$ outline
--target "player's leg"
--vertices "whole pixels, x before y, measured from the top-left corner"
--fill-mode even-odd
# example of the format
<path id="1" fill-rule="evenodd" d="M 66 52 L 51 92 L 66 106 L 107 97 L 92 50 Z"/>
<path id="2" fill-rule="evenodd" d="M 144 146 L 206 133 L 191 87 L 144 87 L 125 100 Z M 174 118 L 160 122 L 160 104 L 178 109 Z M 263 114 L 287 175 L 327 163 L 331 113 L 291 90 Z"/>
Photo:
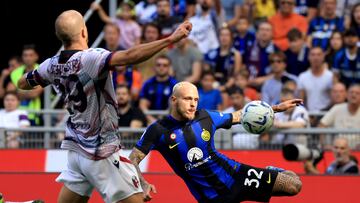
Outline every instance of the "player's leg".
<path id="1" fill-rule="evenodd" d="M 61 190 L 58 199 L 58 203 L 87 203 L 87 202 L 89 198 L 90 197 L 82 196 L 70 190 L 64 185 Z"/>
<path id="2" fill-rule="evenodd" d="M 294 172 L 290 171 L 282 171 L 284 172 L 279 172 L 274 185 L 272 192 L 272 196 L 291 196 L 295 195 L 299 193 L 302 187 L 302 183 L 300 179 Z"/>
<path id="3" fill-rule="evenodd" d="M 142 203 L 144 202 L 143 198 L 144 199 L 143 193 L 139 193 L 135 194 L 129 197 L 119 201 L 118 203 Z"/>
<path id="4" fill-rule="evenodd" d="M 96 161 L 85 159 L 80 160 L 81 164 L 81 168 L 84 174 L 92 185 L 97 189 L 106 203 L 118 202 L 133 203 L 143 203 L 143 193 L 137 173 L 135 166 L 131 162 L 125 158 L 121 157 L 119 151 L 108 157 L 108 158 Z"/>

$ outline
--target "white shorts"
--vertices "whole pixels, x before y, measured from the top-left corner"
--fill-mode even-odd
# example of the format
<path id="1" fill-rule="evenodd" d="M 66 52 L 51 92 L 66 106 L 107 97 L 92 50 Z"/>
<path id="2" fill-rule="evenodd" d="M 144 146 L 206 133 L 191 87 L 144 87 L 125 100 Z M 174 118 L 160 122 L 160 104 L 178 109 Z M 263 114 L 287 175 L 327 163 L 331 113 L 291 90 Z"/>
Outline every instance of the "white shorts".
<path id="1" fill-rule="evenodd" d="M 58 182 L 63 182 L 66 187 L 72 191 L 82 196 L 86 196 L 90 197 L 94 187 L 97 189 L 106 203 L 113 203 L 131 196 L 133 194 L 142 192 L 142 190 L 135 166 L 127 159 L 123 157 L 121 157 L 119 152 L 117 152 L 105 159 L 99 160 L 90 160 L 73 151 L 68 151 L 68 160 L 67 169 L 60 174 L 56 180 Z"/>

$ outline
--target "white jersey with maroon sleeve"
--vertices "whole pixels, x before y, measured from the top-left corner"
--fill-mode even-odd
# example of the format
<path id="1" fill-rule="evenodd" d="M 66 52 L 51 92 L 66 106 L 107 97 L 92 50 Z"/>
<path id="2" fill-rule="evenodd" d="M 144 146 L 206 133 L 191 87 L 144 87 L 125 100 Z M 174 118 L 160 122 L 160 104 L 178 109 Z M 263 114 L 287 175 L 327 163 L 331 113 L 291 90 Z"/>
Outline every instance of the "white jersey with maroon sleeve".
<path id="1" fill-rule="evenodd" d="M 98 48 L 92 48 L 74 53 L 76 51 L 65 51 L 61 54 L 48 59 L 40 65 L 37 76 L 45 85 L 50 84 L 54 87 L 57 93 L 61 95 L 64 100 L 66 109 L 71 113 L 66 125 L 66 136 L 62 143 L 61 148 L 75 151 L 81 153 L 91 159 L 101 159 L 109 156 L 120 149 L 120 136 L 117 132 L 118 123 L 117 108 L 117 104 L 111 75 L 109 69 L 108 63 L 111 56 L 111 52 Z M 62 56 L 66 54 L 70 55 L 68 58 Z"/>

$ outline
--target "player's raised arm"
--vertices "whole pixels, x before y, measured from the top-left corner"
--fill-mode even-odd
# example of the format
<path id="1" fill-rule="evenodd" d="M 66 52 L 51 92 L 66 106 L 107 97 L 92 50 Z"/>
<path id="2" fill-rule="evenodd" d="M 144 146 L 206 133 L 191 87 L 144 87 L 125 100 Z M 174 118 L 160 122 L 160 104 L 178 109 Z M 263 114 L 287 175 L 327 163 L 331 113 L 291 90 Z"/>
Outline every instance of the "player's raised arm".
<path id="1" fill-rule="evenodd" d="M 162 49 L 168 46 L 173 43 L 177 42 L 184 38 L 188 36 L 191 31 L 192 27 L 192 23 L 186 21 L 180 25 L 169 37 L 149 43 L 137 45 L 125 51 L 118 51 L 114 53 L 110 61 L 111 66 L 117 65 L 134 64 L 141 62 L 149 58 L 158 52 Z"/>
<path id="2" fill-rule="evenodd" d="M 139 167 L 139 163 L 144 159 L 146 155 L 142 152 L 136 148 L 134 147 L 129 157 L 129 158 L 135 167 L 136 167 L 142 188 L 143 188 L 144 196 L 144 201 L 149 201 L 153 198 L 152 197 L 150 193 L 152 192 L 156 193 L 156 189 L 154 185 L 150 184 L 146 181 L 142 175 Z"/>

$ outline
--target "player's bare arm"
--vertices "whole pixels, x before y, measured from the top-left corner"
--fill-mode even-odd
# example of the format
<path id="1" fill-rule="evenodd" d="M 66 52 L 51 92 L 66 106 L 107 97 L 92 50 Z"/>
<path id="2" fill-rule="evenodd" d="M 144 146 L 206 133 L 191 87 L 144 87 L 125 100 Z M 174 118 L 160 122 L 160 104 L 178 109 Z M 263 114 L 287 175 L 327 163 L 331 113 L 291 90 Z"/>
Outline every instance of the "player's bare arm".
<path id="1" fill-rule="evenodd" d="M 117 65 L 134 64 L 141 62 L 151 57 L 158 52 L 164 48 L 167 47 L 173 43 L 175 43 L 186 37 L 190 34 L 192 28 L 192 24 L 186 20 L 175 30 L 173 34 L 166 38 L 152 42 L 135 46 L 127 50 L 123 51 L 118 51 L 114 53 L 110 61 L 110 65 L 113 66 Z"/>
<path id="2" fill-rule="evenodd" d="M 298 176 L 294 173 L 290 171 L 283 171 L 285 172 L 278 173 L 272 192 L 274 196 L 292 196 L 298 194 L 302 187 L 302 183 Z"/>
<path id="3" fill-rule="evenodd" d="M 139 163 L 144 159 L 146 155 L 142 152 L 136 148 L 134 147 L 129 157 L 129 158 L 133 164 L 135 166 L 138 173 L 138 176 L 140 180 L 141 185 L 144 191 L 144 201 L 150 201 L 152 198 L 150 192 L 152 192 L 156 193 L 156 189 L 154 185 L 148 183 L 142 175 L 142 174 L 139 167 Z"/>
<path id="4" fill-rule="evenodd" d="M 301 99 L 291 99 L 293 100 L 288 100 L 281 103 L 277 105 L 273 105 L 272 108 L 275 113 L 280 112 L 286 111 L 288 109 L 293 108 L 299 105 L 303 104 L 303 100 Z M 232 119 L 233 124 L 236 124 L 241 122 L 242 110 L 241 108 L 240 110 L 233 112 L 232 115 L 233 121 Z"/>

